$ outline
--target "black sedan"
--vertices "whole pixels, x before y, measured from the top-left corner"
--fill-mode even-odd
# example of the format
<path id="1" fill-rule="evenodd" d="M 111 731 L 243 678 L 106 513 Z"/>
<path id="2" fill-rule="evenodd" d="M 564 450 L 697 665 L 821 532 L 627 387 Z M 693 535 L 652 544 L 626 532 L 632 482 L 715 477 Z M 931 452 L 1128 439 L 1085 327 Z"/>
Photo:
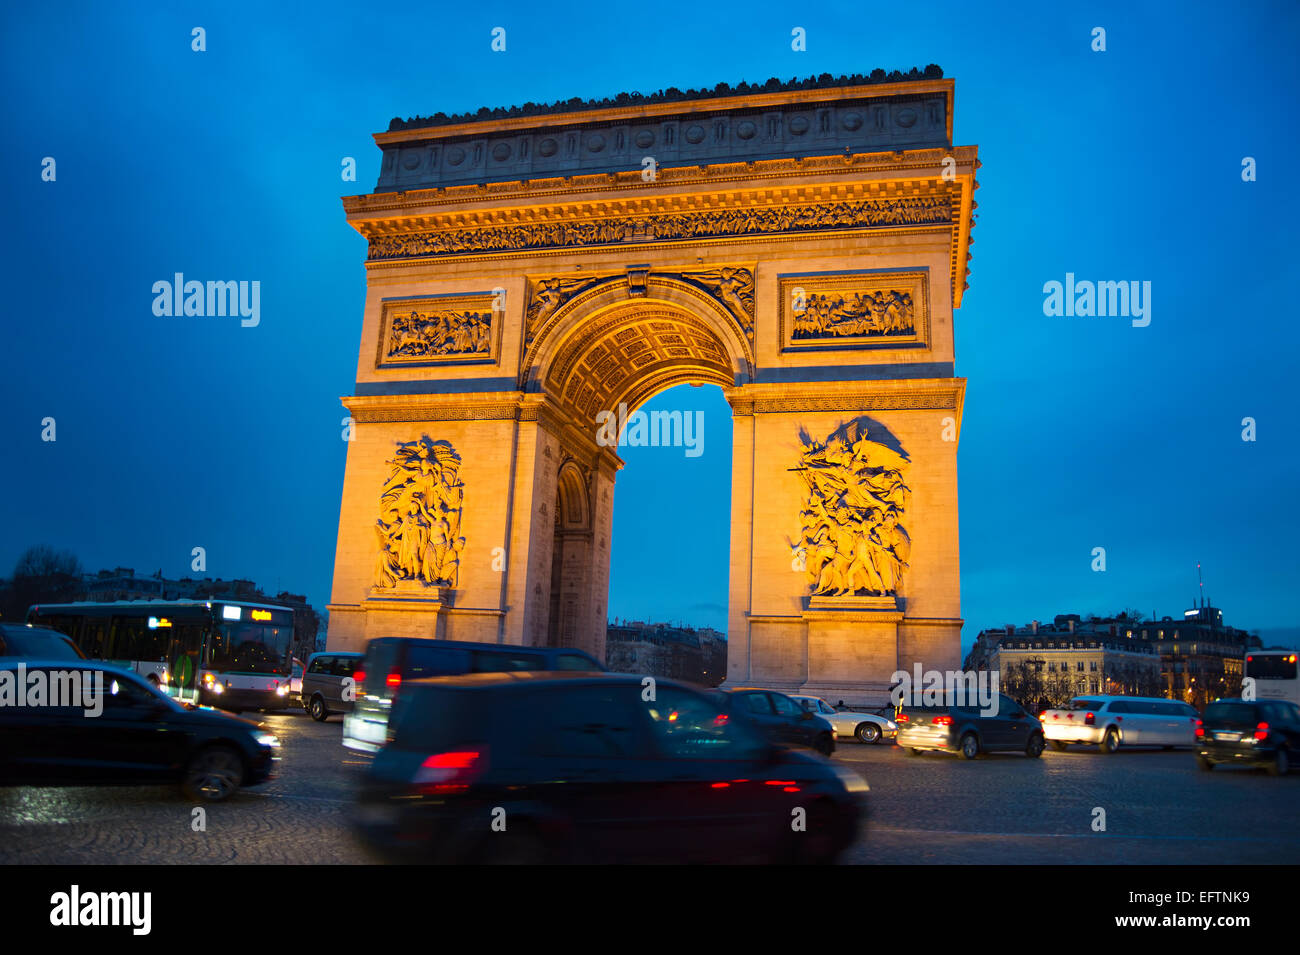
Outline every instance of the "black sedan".
<path id="1" fill-rule="evenodd" d="M 1202 769 L 1212 770 L 1219 764 L 1239 765 L 1265 769 L 1273 775 L 1286 775 L 1300 751 L 1300 707 L 1287 701 L 1226 699 L 1211 703 L 1197 722 L 1195 731 L 1198 763 Z"/>
<path id="2" fill-rule="evenodd" d="M 776 691 L 750 687 L 736 687 L 714 690 L 714 695 L 733 715 L 746 720 L 773 742 L 808 747 L 828 756 L 835 752 L 835 729 L 827 720 L 802 707 L 787 695 Z"/>
<path id="3" fill-rule="evenodd" d="M 205 707 L 181 705 L 133 673 L 98 661 L 22 661 L 0 657 L 0 785 L 79 786 L 179 783 L 191 798 L 213 802 L 227 799 L 241 787 L 256 785 L 274 776 L 279 740 L 259 724 Z"/>
<path id="4" fill-rule="evenodd" d="M 641 677 L 632 675 L 527 671 L 418 679 L 405 684 L 393 712 L 393 740 L 374 757 L 361 790 L 354 820 L 361 837 L 381 860 L 445 862 L 828 862 L 855 840 L 868 787 L 861 777 L 816 755 L 773 745 L 745 721 L 735 720 L 710 696 L 669 680 L 659 680 L 647 701 Z"/>

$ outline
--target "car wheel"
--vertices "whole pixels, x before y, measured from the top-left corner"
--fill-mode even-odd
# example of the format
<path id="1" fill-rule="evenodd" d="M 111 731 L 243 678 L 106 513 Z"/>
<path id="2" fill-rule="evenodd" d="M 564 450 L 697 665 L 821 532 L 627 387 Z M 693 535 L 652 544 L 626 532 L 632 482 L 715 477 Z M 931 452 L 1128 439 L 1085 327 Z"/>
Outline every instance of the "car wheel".
<path id="1" fill-rule="evenodd" d="M 1202 756 L 1198 756 L 1197 761 L 1199 768 L 1205 771 L 1213 771 L 1215 764 L 1210 760 Z"/>
<path id="2" fill-rule="evenodd" d="M 1277 776 L 1286 776 L 1289 770 L 1289 758 L 1286 748 L 1279 748 L 1276 753 L 1274 761 L 1268 765 L 1267 771 L 1270 775 Z"/>
<path id="3" fill-rule="evenodd" d="M 1102 741 L 1098 744 L 1101 752 L 1107 754 L 1114 754 L 1118 749 L 1120 745 L 1119 733 L 1113 727 L 1107 730 Z"/>
<path id="4" fill-rule="evenodd" d="M 961 753 L 964 758 L 968 760 L 974 760 L 979 754 L 980 747 L 977 739 L 974 733 L 968 733 L 961 739 Z"/>
<path id="5" fill-rule="evenodd" d="M 309 712 L 313 719 L 319 722 L 323 722 L 328 719 L 330 712 L 326 706 L 324 701 L 319 695 L 312 698 L 309 707 Z"/>
<path id="6" fill-rule="evenodd" d="M 219 802 L 230 798 L 241 787 L 244 776 L 244 763 L 239 753 L 230 747 L 219 745 L 202 749 L 192 757 L 186 768 L 183 780 L 183 789 L 188 796 L 206 802 Z"/>
<path id="7" fill-rule="evenodd" d="M 907 748 L 907 755 L 911 757 L 917 757 L 921 756 L 924 750 L 916 748 Z"/>
<path id="8" fill-rule="evenodd" d="M 821 754 L 828 757 L 834 752 L 834 742 L 832 734 L 823 734 L 818 736 L 814 743 L 814 749 Z"/>
<path id="9" fill-rule="evenodd" d="M 1029 737 L 1025 751 L 1027 756 L 1031 758 L 1038 758 L 1043 752 L 1045 743 L 1041 734 L 1037 733 L 1033 733 Z"/>
<path id="10" fill-rule="evenodd" d="M 879 725 L 872 722 L 865 722 L 855 727 L 855 736 L 861 743 L 868 744 L 873 744 L 878 742 L 882 735 Z"/>
<path id="11" fill-rule="evenodd" d="M 1068 743 L 1066 741 L 1058 740 L 1053 740 L 1052 743 L 1053 747 L 1058 751 L 1066 751 L 1068 747 Z"/>

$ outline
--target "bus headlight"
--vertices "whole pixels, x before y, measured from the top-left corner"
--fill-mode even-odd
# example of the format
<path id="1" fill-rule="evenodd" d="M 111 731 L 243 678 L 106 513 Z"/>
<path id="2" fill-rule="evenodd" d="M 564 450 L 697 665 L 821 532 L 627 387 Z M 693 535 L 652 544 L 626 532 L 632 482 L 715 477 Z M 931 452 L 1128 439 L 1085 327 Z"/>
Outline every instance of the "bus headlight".
<path id="1" fill-rule="evenodd" d="M 289 688 L 287 684 L 282 684 L 276 688 L 276 694 L 280 696 L 287 696 Z"/>
<path id="2" fill-rule="evenodd" d="M 224 692 L 224 688 L 220 683 L 214 682 L 210 682 L 207 686 L 208 690 L 216 694 L 221 694 Z"/>

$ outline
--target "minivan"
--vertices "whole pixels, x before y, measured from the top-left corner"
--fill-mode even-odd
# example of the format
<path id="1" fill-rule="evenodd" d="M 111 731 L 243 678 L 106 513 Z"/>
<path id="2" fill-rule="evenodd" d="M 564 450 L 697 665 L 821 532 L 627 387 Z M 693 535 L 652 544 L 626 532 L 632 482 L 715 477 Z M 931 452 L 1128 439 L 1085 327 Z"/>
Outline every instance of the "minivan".
<path id="1" fill-rule="evenodd" d="M 571 648 L 535 647 L 416 638 L 382 637 L 369 641 L 359 671 L 353 673 L 357 697 L 351 711 L 344 716 L 343 745 L 360 753 L 376 753 L 390 740 L 389 715 L 402 684 L 408 680 L 437 676 L 455 676 L 470 673 L 524 671 L 574 671 L 603 672 L 606 668 L 584 651 Z"/>
<path id="2" fill-rule="evenodd" d="M 1165 749 L 1196 744 L 1194 732 L 1199 714 L 1191 705 L 1173 699 L 1091 694 L 1073 699 L 1062 706 L 1045 710 L 1040 714 L 1045 736 L 1057 750 L 1064 750 L 1072 743 L 1095 744 L 1102 753 L 1113 754 L 1122 746 L 1159 746 Z"/>
<path id="3" fill-rule="evenodd" d="M 339 652 L 319 652 L 310 656 L 304 671 L 300 693 L 303 707 L 316 721 L 324 722 L 334 713 L 346 713 L 352 710 L 356 694 L 354 671 L 358 668 L 365 654 L 357 652 Z"/>

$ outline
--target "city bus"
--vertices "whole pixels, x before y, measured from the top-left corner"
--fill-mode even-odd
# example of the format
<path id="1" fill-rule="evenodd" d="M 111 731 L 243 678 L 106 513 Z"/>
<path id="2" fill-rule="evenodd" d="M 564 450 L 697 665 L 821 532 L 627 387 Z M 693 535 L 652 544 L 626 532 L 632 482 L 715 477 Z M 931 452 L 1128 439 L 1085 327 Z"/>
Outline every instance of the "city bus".
<path id="1" fill-rule="evenodd" d="M 288 608 L 251 602 L 216 600 L 192 600 L 92 602 L 32 605 L 26 622 L 60 631 L 70 637 L 89 659 L 103 660 L 134 671 L 174 698 L 238 712 L 247 709 L 283 709 L 288 705 L 293 655 L 294 612 Z"/>
<path id="2" fill-rule="evenodd" d="M 1297 677 L 1297 650 L 1256 650 L 1248 653 L 1245 658 L 1243 673 L 1245 677 L 1255 679 L 1255 699 L 1285 700 L 1300 705 L 1300 681 Z"/>

